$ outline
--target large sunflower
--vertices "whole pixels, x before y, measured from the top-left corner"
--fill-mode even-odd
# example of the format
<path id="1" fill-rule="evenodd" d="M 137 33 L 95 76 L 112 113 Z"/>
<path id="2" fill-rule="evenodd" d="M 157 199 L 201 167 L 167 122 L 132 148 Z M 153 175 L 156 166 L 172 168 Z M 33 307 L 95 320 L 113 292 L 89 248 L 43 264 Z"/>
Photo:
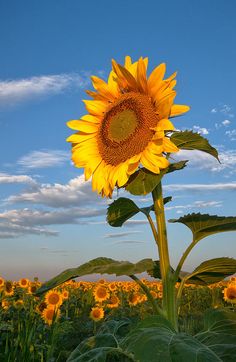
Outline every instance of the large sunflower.
<path id="1" fill-rule="evenodd" d="M 175 73 L 168 78 L 164 80 L 165 64 L 159 64 L 147 78 L 147 70 L 148 58 L 141 58 L 136 62 L 132 63 L 131 58 L 127 55 L 124 67 L 112 60 L 112 68 L 107 83 L 98 77 L 91 77 L 95 91 L 86 91 L 94 99 L 84 101 L 88 113 L 79 120 L 68 121 L 68 126 L 78 132 L 70 136 L 67 141 L 72 142 L 72 160 L 76 166 L 85 168 L 85 179 L 88 180 L 92 175 L 92 188 L 104 196 L 111 197 L 115 186 L 121 187 L 125 185 L 130 177 L 141 165 L 148 170 L 157 174 L 169 165 L 169 161 L 165 158 L 165 153 L 177 152 L 178 148 L 170 141 L 166 131 L 171 131 L 175 129 L 169 118 L 177 116 L 189 110 L 189 106 L 173 104 L 176 93 L 173 89 L 176 84 Z"/>

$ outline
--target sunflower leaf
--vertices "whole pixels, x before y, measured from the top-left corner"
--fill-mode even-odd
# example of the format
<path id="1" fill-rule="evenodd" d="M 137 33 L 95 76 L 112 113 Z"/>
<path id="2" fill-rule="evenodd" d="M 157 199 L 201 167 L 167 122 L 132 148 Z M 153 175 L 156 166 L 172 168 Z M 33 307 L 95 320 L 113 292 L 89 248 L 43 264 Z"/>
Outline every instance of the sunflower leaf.
<path id="1" fill-rule="evenodd" d="M 217 159 L 220 163 L 218 156 L 218 153 L 216 149 L 210 145 L 208 140 L 200 135 L 201 134 L 197 133 L 191 131 L 185 130 L 186 131 L 178 132 L 173 132 L 173 133 L 170 138 L 171 140 L 178 148 L 188 150 L 197 150 L 205 152 L 211 155 Z"/>
<path id="2" fill-rule="evenodd" d="M 109 206 L 107 210 L 107 221 L 111 226 L 115 227 L 119 227 L 123 225 L 123 223 L 138 213 L 140 210 L 136 204 L 131 200 L 130 199 L 121 197 L 116 200 L 111 204 Z"/>
<path id="3" fill-rule="evenodd" d="M 206 237 L 206 236 L 221 232 L 232 231 L 236 231 L 236 217 L 222 217 L 215 215 L 204 214 L 196 213 L 192 213 L 179 218 L 180 219 L 171 219 L 167 221 L 174 223 L 178 222 L 184 224 L 191 229 L 195 241 L 198 241 Z"/>
<path id="4" fill-rule="evenodd" d="M 204 317 L 204 329 L 200 332 L 195 335 L 195 338 L 199 341 L 203 343 L 208 347 L 221 358 L 222 361 L 232 362 L 235 361 L 236 349 L 236 317 L 235 313 L 229 310 L 225 309 L 216 309 L 212 310 L 208 310 L 205 314 Z"/>
<path id="5" fill-rule="evenodd" d="M 161 316 L 153 316 L 147 318 L 139 323 L 124 339 L 121 343 L 121 348 L 134 355 L 134 360 L 142 362 L 150 361 L 161 362 L 171 362 L 190 361 L 202 362 L 206 361 L 211 362 L 223 361 L 211 349 L 192 336 L 184 333 L 177 333 L 168 320 Z"/>
<path id="6" fill-rule="evenodd" d="M 156 186 L 160 183 L 163 176 L 167 173 L 183 169 L 188 161 L 186 160 L 184 161 L 180 161 L 175 163 L 171 163 L 168 167 L 162 170 L 161 170 L 159 174 L 155 174 L 148 170 L 144 168 L 142 168 L 138 170 L 130 177 L 128 182 L 125 187 L 126 191 L 127 191 L 134 195 L 145 195 L 153 191 Z"/>
<path id="7" fill-rule="evenodd" d="M 217 258 L 208 260 L 203 262 L 191 273 L 185 275 L 186 284 L 187 283 L 202 285 L 206 285 L 216 283 L 223 280 L 223 279 L 236 273 L 236 259 L 226 257 Z"/>
<path id="8" fill-rule="evenodd" d="M 45 283 L 37 290 L 36 295 L 39 295 L 69 280 L 82 276 L 92 274 L 114 274 L 117 276 L 127 275 L 127 276 L 144 272 L 148 270 L 153 268 L 154 262 L 150 259 L 144 259 L 136 263 L 132 263 L 127 261 L 119 261 L 104 257 L 98 257 L 76 268 L 68 269 L 64 271 L 55 277 Z"/>

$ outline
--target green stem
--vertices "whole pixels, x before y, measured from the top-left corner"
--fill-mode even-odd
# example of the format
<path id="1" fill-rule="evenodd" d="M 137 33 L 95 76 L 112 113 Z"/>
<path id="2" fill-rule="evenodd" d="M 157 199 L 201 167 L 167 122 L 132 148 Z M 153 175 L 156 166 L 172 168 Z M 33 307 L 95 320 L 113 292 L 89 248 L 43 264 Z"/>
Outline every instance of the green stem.
<path id="1" fill-rule="evenodd" d="M 153 309 L 156 314 L 160 314 L 163 315 L 163 310 L 158 306 L 153 297 L 151 293 L 150 292 L 149 288 L 143 283 L 134 275 L 129 275 L 143 290 L 147 296 L 149 300 L 152 305 Z"/>
<path id="2" fill-rule="evenodd" d="M 152 192 L 152 195 L 154 204 L 154 208 L 158 233 L 158 238 L 156 241 L 158 249 L 160 261 L 160 269 L 162 278 L 163 288 L 163 310 L 165 311 L 167 319 L 170 321 L 176 330 L 178 329 L 177 322 L 176 300 L 175 297 L 175 283 L 172 272 L 171 273 L 168 245 L 166 225 L 165 218 L 164 206 L 161 181 Z"/>
<path id="3" fill-rule="evenodd" d="M 189 246 L 187 248 L 183 254 L 178 264 L 174 274 L 174 279 L 176 282 L 179 277 L 180 272 L 185 261 L 187 257 L 195 245 L 196 245 L 197 241 L 196 242 L 193 238 L 193 240 Z"/>

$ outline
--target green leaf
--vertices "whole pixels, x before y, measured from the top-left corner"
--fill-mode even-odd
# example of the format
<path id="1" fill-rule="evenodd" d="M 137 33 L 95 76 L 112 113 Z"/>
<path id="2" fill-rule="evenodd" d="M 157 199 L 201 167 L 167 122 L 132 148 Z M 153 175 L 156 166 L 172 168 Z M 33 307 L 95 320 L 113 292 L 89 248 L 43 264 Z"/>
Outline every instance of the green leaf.
<path id="1" fill-rule="evenodd" d="M 236 259 L 225 257 L 220 257 L 222 258 L 217 258 L 205 261 L 198 266 L 193 272 L 185 276 L 186 282 L 190 283 L 206 285 L 216 283 L 231 275 L 233 275 L 236 271 Z"/>
<path id="2" fill-rule="evenodd" d="M 152 172 L 144 168 L 142 168 L 137 171 L 130 177 L 128 182 L 126 186 L 125 187 L 126 191 L 127 191 L 134 195 L 145 195 L 153 191 L 155 187 L 159 184 L 163 176 L 167 173 L 173 172 L 174 171 L 179 170 L 185 167 L 188 161 L 178 161 L 180 162 L 170 164 L 167 168 L 161 170 L 159 174 L 152 173 Z"/>
<path id="3" fill-rule="evenodd" d="M 127 198 L 121 197 L 116 200 L 111 204 L 109 206 L 107 212 L 107 221 L 111 226 L 115 227 L 119 227 L 123 225 L 123 223 L 138 213 L 140 210 L 136 204 L 131 200 Z"/>
<path id="4" fill-rule="evenodd" d="M 171 140 L 177 147 L 181 149 L 192 150 L 197 150 L 202 151 L 211 155 L 217 159 L 219 162 L 218 154 L 217 150 L 209 144 L 209 142 L 206 138 L 202 137 L 199 133 L 195 133 L 191 131 L 187 131 L 178 132 L 174 132 L 171 136 Z"/>
<path id="5" fill-rule="evenodd" d="M 178 222 L 184 224 L 191 229 L 195 241 L 199 241 L 209 235 L 215 234 L 221 232 L 232 231 L 236 231 L 236 217 L 221 217 L 216 215 L 212 215 L 196 213 L 192 213 L 179 218 L 180 219 L 170 219 L 169 222 L 174 223 Z"/>
<path id="6" fill-rule="evenodd" d="M 203 362 L 214 362 L 221 361 L 213 351 L 206 347 L 199 341 L 195 338 L 184 333 L 176 333 L 169 322 L 161 316 L 153 316 L 139 323 L 137 327 L 129 333 L 121 345 L 123 349 L 124 349 L 130 353 L 134 354 L 134 359 L 141 362 L 184 362 L 188 361 Z"/>
<path id="7" fill-rule="evenodd" d="M 165 173 L 166 173 L 167 169 L 162 170 L 159 174 L 155 174 L 150 171 L 146 170 L 145 168 L 141 168 L 132 175 L 131 176 L 125 188 L 126 190 L 127 191 L 134 195 L 145 195 L 153 191 L 154 189 L 160 182 Z"/>
<path id="8" fill-rule="evenodd" d="M 222 361 L 229 362 L 234 362 L 236 354 L 236 314 L 226 309 L 214 309 L 206 312 L 204 316 L 204 329 L 199 333 L 195 336 L 201 343 L 203 343 L 216 353 L 218 357 L 220 357 Z"/>
<path id="9" fill-rule="evenodd" d="M 88 262 L 76 268 L 68 269 L 64 271 L 44 284 L 36 291 L 35 295 L 39 295 L 71 279 L 90 274 L 116 274 L 117 276 L 126 275 L 128 276 L 131 275 L 144 272 L 149 269 L 152 269 L 154 262 L 150 259 L 144 259 L 136 263 L 132 263 L 127 261 L 118 261 L 108 258 L 103 257 L 99 257 Z"/>
<path id="10" fill-rule="evenodd" d="M 100 362 L 111 361 L 134 362 L 134 361 L 131 355 L 130 357 L 120 349 L 119 348 L 107 347 L 99 347 L 73 358 L 69 357 L 66 362 Z"/>

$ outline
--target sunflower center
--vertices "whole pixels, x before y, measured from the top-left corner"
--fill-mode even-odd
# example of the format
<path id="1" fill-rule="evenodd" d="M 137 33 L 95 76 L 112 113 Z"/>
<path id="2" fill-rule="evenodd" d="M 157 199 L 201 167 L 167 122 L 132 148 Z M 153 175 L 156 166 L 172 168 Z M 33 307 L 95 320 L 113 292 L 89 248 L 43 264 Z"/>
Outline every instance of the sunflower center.
<path id="1" fill-rule="evenodd" d="M 124 141 L 131 135 L 132 135 L 136 128 L 138 124 L 138 120 L 136 115 L 134 111 L 130 109 L 125 109 L 127 110 L 121 111 L 122 112 L 116 114 L 111 118 L 109 127 L 108 132 L 108 138 L 112 141 L 119 142 Z"/>
<path id="2" fill-rule="evenodd" d="M 158 119 L 155 109 L 149 97 L 143 94 L 133 92 L 129 92 L 120 96 L 118 100 L 114 102 L 104 115 L 104 118 L 98 131 L 98 146 L 99 152 L 103 159 L 106 163 L 115 166 L 140 153 L 144 150 L 153 136 L 154 132 L 151 128 L 155 127 L 157 125 Z"/>

